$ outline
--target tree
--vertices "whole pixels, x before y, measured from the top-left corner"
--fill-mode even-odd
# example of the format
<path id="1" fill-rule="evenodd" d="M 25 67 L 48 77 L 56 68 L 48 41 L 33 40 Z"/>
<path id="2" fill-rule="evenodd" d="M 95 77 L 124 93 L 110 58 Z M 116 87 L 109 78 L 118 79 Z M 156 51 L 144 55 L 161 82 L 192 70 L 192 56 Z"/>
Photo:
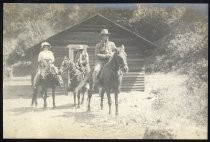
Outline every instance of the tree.
<path id="1" fill-rule="evenodd" d="M 184 14 L 185 12 L 185 8 L 180 6 L 176 6 L 172 8 L 165 7 L 160 7 L 144 4 L 138 4 L 136 9 L 134 10 L 133 14 L 133 18 L 130 19 L 130 23 L 134 28 L 136 33 L 142 35 L 144 35 L 144 37 L 152 41 L 155 41 L 163 37 L 170 32 L 170 28 L 177 22 L 179 21 Z"/>

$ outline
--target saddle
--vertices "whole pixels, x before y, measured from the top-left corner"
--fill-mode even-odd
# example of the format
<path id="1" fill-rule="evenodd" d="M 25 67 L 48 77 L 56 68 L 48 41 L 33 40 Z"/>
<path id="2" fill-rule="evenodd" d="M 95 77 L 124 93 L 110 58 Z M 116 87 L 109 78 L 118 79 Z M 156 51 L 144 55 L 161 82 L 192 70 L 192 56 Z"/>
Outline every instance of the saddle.
<path id="1" fill-rule="evenodd" d="M 101 69 L 98 75 L 98 79 L 101 80 L 102 78 L 102 74 L 104 69 L 107 65 L 112 59 L 113 56 L 111 56 L 108 61 L 108 63 L 107 61 Z"/>
<path id="2" fill-rule="evenodd" d="M 102 78 L 102 74 L 104 67 L 105 66 L 103 66 L 100 71 L 98 75 L 98 80 L 100 81 Z"/>
<path id="3" fill-rule="evenodd" d="M 58 68 L 53 65 L 50 65 L 46 66 L 46 67 L 41 69 L 41 74 L 43 79 L 45 79 L 47 75 L 51 73 L 54 74 L 58 74 Z"/>

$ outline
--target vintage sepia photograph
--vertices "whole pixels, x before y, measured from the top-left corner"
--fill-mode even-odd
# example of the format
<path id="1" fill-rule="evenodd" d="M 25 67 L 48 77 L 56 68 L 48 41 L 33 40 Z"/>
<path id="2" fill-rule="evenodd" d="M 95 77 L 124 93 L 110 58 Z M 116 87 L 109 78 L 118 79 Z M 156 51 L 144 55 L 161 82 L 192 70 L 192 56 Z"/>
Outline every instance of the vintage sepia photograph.
<path id="1" fill-rule="evenodd" d="M 114 3 L 110 4 L 88 3 L 3 3 L 3 138 L 48 139 L 207 139 L 208 119 L 208 4 L 178 3 Z"/>

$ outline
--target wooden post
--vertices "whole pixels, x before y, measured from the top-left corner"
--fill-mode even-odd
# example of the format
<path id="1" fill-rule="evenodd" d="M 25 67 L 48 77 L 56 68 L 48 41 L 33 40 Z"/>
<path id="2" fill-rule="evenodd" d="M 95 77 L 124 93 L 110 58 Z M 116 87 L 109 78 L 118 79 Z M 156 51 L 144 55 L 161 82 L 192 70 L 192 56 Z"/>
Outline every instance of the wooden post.
<path id="1" fill-rule="evenodd" d="M 13 66 L 11 66 L 10 75 L 10 79 L 13 79 Z"/>
<path id="2" fill-rule="evenodd" d="M 74 57 L 74 53 L 72 48 L 70 47 L 72 46 L 68 46 L 69 50 L 69 58 L 74 62 L 73 60 L 75 59 L 72 57 Z M 69 80 L 70 80 L 69 71 L 68 72 L 68 85 L 70 83 Z"/>

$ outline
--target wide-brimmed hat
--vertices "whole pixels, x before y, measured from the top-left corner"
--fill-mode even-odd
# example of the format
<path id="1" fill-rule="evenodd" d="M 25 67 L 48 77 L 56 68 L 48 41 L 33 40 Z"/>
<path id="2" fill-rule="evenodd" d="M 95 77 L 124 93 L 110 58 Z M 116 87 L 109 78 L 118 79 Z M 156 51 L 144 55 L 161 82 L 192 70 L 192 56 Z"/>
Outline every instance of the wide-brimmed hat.
<path id="1" fill-rule="evenodd" d="M 80 46 L 76 49 L 81 50 L 85 49 L 84 48 L 84 46 L 82 45 L 78 45 Z"/>
<path id="2" fill-rule="evenodd" d="M 41 48 L 45 47 L 43 46 L 49 46 L 47 47 L 51 48 L 51 46 L 48 42 L 44 42 L 41 44 Z"/>
<path id="3" fill-rule="evenodd" d="M 102 29 L 101 33 L 99 34 L 102 35 L 109 35 L 112 34 L 108 32 L 108 29 Z"/>
<path id="4" fill-rule="evenodd" d="M 78 45 L 80 46 L 75 49 L 75 50 L 79 52 L 79 51 L 83 51 L 84 50 L 84 46 L 82 45 Z"/>

